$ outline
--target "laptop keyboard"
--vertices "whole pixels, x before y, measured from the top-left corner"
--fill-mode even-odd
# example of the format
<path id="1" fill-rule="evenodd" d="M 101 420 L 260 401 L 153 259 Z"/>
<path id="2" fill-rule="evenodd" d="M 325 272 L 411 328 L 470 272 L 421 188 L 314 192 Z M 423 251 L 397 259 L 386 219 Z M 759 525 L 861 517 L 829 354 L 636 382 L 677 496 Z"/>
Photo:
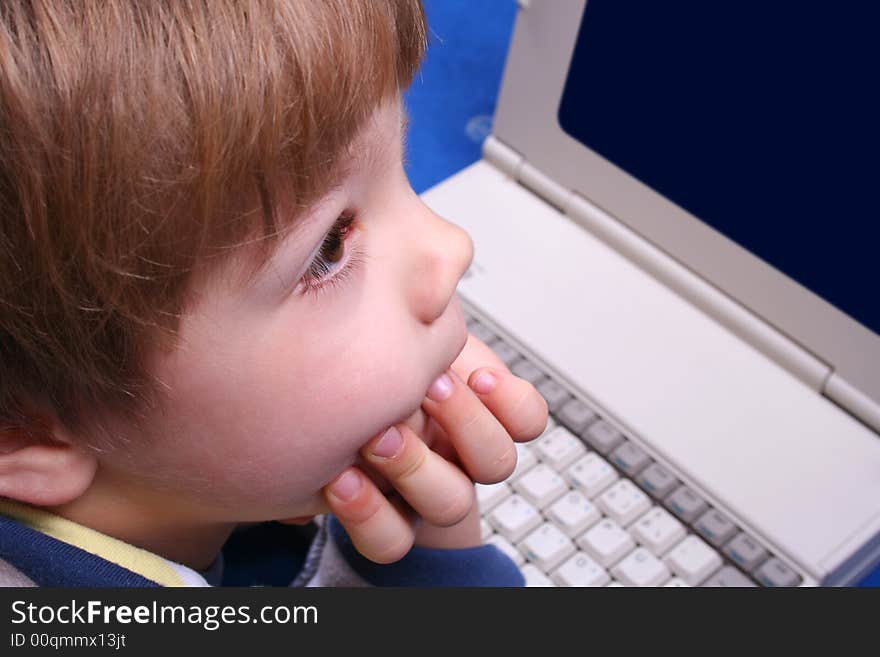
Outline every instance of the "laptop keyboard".
<path id="1" fill-rule="evenodd" d="M 676 477 L 674 473 L 602 418 L 599 412 L 577 397 L 465 309 L 470 332 L 489 346 L 516 375 L 531 382 L 546 400 L 550 414 L 545 432 L 536 440 L 517 445 L 518 461 L 515 471 L 505 482 L 476 486 L 483 540 L 507 553 L 521 569 L 528 586 L 653 586 L 676 587 L 701 586 L 741 587 L 758 586 L 798 586 L 804 580 L 795 570 Z"/>

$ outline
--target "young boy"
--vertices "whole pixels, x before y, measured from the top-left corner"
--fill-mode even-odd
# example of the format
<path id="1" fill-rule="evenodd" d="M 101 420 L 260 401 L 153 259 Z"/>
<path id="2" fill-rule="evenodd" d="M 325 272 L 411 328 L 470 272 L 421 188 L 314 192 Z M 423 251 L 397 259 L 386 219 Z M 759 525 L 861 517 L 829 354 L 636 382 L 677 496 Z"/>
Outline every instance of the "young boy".
<path id="1" fill-rule="evenodd" d="M 401 165 L 405 117 L 400 98 L 424 54 L 425 24 L 419 0 L 109 0 L 103 3 L 9 0 L 0 12 L 0 584 L 72 586 L 251 584 L 456 584 L 520 585 L 523 579 L 507 556 L 481 543 L 473 483 L 504 480 L 516 463 L 513 440 L 530 440 L 544 431 L 548 406 L 531 385 L 509 373 L 491 351 L 468 334 L 454 291 L 473 256 L 467 233 L 430 212 L 410 188 Z M 280 579 L 253 573 L 268 563 L 282 563 Z"/>

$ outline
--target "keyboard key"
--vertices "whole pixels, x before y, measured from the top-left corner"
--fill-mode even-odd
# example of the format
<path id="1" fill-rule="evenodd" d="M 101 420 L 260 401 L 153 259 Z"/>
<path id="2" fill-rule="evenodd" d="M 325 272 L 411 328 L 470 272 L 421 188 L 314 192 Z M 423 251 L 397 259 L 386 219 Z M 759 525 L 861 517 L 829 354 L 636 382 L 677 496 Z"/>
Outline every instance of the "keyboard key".
<path id="1" fill-rule="evenodd" d="M 631 533 L 638 542 L 647 548 L 654 554 L 660 556 L 664 554 L 686 536 L 686 529 L 679 521 L 663 508 L 655 506 L 635 522 L 630 528 Z"/>
<path id="2" fill-rule="evenodd" d="M 477 502 L 481 514 L 485 514 L 506 498 L 511 495 L 512 491 L 510 487 L 507 483 L 502 481 L 494 484 L 475 484 Z"/>
<path id="3" fill-rule="evenodd" d="M 544 572 L 548 572 L 577 550 L 571 540 L 554 525 L 550 523 L 544 523 L 525 538 L 519 545 L 520 551 L 533 563 Z"/>
<path id="4" fill-rule="evenodd" d="M 467 323 L 469 332 L 486 344 L 487 346 L 498 337 L 490 328 L 489 328 L 476 319 L 473 319 Z"/>
<path id="5" fill-rule="evenodd" d="M 651 507 L 651 501 L 649 497 L 629 480 L 624 479 L 617 482 L 610 487 L 597 498 L 597 504 L 610 517 L 622 526 L 627 526 Z"/>
<path id="6" fill-rule="evenodd" d="M 675 489 L 680 485 L 677 479 L 667 470 L 662 465 L 655 463 L 648 466 L 636 479 L 637 483 L 655 498 L 662 499 L 666 497 Z"/>
<path id="7" fill-rule="evenodd" d="M 492 535 L 493 531 L 491 527 L 485 519 L 480 519 L 481 535 L 481 540 L 484 542 Z"/>
<path id="8" fill-rule="evenodd" d="M 725 566 L 705 582 L 702 586 L 705 587 L 754 587 L 757 585 L 737 569 L 731 566 Z"/>
<path id="9" fill-rule="evenodd" d="M 509 367 L 523 356 L 521 353 L 502 339 L 500 337 L 490 344 L 486 343 L 490 348 L 499 358 L 503 362 Z"/>
<path id="10" fill-rule="evenodd" d="M 598 420 L 591 425 L 581 435 L 595 450 L 604 455 L 608 454 L 624 440 L 623 435 L 608 423 L 603 420 Z"/>
<path id="11" fill-rule="evenodd" d="M 488 545 L 494 545 L 511 559 L 517 566 L 521 566 L 525 563 L 525 559 L 523 556 L 512 544 L 499 534 L 493 534 L 489 539 L 484 542 Z"/>
<path id="12" fill-rule="evenodd" d="M 697 532 L 717 548 L 728 542 L 737 532 L 737 526 L 716 509 L 710 509 L 701 516 L 694 525 Z"/>
<path id="13" fill-rule="evenodd" d="M 604 567 L 610 566 L 618 561 L 635 548 L 635 543 L 628 532 L 612 519 L 605 518 L 577 539 L 577 544 Z"/>
<path id="14" fill-rule="evenodd" d="M 724 552 L 746 572 L 752 572 L 762 563 L 766 560 L 769 555 L 767 551 L 753 538 L 744 532 L 741 532 L 731 540 L 724 549 Z"/>
<path id="15" fill-rule="evenodd" d="M 587 497 L 592 499 L 602 491 L 619 479 L 618 472 L 596 453 L 590 453 L 578 460 L 566 470 L 566 477 L 571 484 L 581 490 Z"/>
<path id="16" fill-rule="evenodd" d="M 550 413 L 554 413 L 566 403 L 572 397 L 568 391 L 558 383 L 550 378 L 537 385 L 537 390 L 544 398 L 548 405 L 548 409 Z"/>
<path id="17" fill-rule="evenodd" d="M 537 387 L 546 377 L 544 372 L 529 360 L 523 358 L 510 365 L 511 372 L 515 375 L 530 382 L 533 386 Z"/>
<path id="18" fill-rule="evenodd" d="M 546 515 L 562 529 L 568 536 L 573 538 L 583 532 L 602 518 L 601 514 L 598 508 L 580 491 L 572 491 L 555 501 L 547 510 Z"/>
<path id="19" fill-rule="evenodd" d="M 540 460 L 546 463 L 556 470 L 559 471 L 568 466 L 578 458 L 586 453 L 586 448 L 580 440 L 564 427 L 557 426 L 552 432 L 547 434 L 536 443 L 535 450 Z"/>
<path id="20" fill-rule="evenodd" d="M 640 547 L 635 549 L 610 571 L 613 576 L 628 586 L 645 587 L 651 587 L 658 586 L 670 578 L 671 574 L 665 564 L 659 560 L 648 550 Z"/>
<path id="21" fill-rule="evenodd" d="M 668 581 L 662 586 L 665 588 L 686 587 L 690 587 L 690 585 L 679 577 L 674 577 Z"/>
<path id="22" fill-rule="evenodd" d="M 526 587 L 554 587 L 557 585 L 534 565 L 527 563 L 521 567 L 521 571 L 524 577 Z"/>
<path id="23" fill-rule="evenodd" d="M 541 524 L 541 516 L 538 510 L 524 498 L 515 494 L 509 497 L 490 512 L 487 519 L 491 526 L 509 541 L 515 543 L 522 539 L 526 534 L 536 527 Z"/>
<path id="24" fill-rule="evenodd" d="M 652 462 L 647 453 L 633 443 L 626 440 L 614 450 L 609 457 L 609 461 L 613 463 L 629 476 L 633 477 Z"/>
<path id="25" fill-rule="evenodd" d="M 593 422 L 597 419 L 597 415 L 585 403 L 578 399 L 572 399 L 564 404 L 555 415 L 559 421 L 575 434 L 580 435 Z"/>
<path id="26" fill-rule="evenodd" d="M 567 483 L 554 469 L 545 464 L 539 463 L 513 483 L 513 488 L 524 497 L 541 510 L 550 504 L 564 493 L 569 490 Z"/>
<path id="27" fill-rule="evenodd" d="M 773 557 L 764 563 L 757 571 L 755 575 L 759 582 L 769 587 L 791 587 L 798 586 L 802 580 L 800 576 L 794 571 L 777 558 Z"/>
<path id="28" fill-rule="evenodd" d="M 686 486 L 682 485 L 666 498 L 665 503 L 668 508 L 680 518 L 689 524 L 698 518 L 708 507 L 707 503 L 693 491 Z"/>
<path id="29" fill-rule="evenodd" d="M 669 552 L 664 559 L 665 563 L 670 567 L 672 571 L 692 586 L 697 585 L 721 567 L 723 563 L 721 556 L 716 551 L 695 535 L 689 535 Z"/>
<path id="30" fill-rule="evenodd" d="M 506 481 L 511 483 L 528 471 L 538 463 L 538 459 L 529 443 L 515 443 L 517 454 L 517 463 L 513 472 Z"/>
<path id="31" fill-rule="evenodd" d="M 610 577 L 605 569 L 603 568 L 587 555 L 582 552 L 578 552 L 561 566 L 551 575 L 551 579 L 560 586 L 573 587 L 602 587 L 610 581 Z"/>

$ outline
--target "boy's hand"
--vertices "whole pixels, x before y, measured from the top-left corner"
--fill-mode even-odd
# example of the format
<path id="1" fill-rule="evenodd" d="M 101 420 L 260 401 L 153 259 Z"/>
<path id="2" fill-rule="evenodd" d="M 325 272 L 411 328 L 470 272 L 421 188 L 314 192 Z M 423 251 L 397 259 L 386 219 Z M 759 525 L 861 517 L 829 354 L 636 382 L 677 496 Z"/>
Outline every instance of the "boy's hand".
<path id="1" fill-rule="evenodd" d="M 368 476 L 358 467 L 348 468 L 324 489 L 325 498 L 360 552 L 373 561 L 388 563 L 402 558 L 411 548 L 416 537 L 414 522 L 417 516 L 426 522 L 419 530 L 428 540 L 419 542 L 445 548 L 479 544 L 479 527 L 472 482 L 495 483 L 508 477 L 516 465 L 516 452 L 513 442 L 532 440 L 543 432 L 547 419 L 547 403 L 530 383 L 511 374 L 501 361 L 482 342 L 470 336 L 466 347 L 446 374 L 452 385 L 447 397 L 425 398 L 419 412 L 371 441 L 361 451 L 362 458 L 377 475 Z M 477 380 L 487 371 L 497 379 L 494 388 L 482 393 Z M 380 488 L 394 488 L 394 493 L 387 497 Z"/>

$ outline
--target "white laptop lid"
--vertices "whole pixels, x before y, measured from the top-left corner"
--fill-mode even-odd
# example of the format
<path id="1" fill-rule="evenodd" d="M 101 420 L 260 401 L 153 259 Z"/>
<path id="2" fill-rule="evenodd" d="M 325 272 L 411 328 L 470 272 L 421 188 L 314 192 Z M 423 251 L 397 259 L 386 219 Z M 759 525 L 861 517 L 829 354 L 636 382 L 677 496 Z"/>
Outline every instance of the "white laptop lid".
<path id="1" fill-rule="evenodd" d="M 647 0 L 522 0 L 493 127 L 494 136 L 563 187 L 580 194 L 646 238 L 783 333 L 833 369 L 823 391 L 876 428 L 880 396 L 880 307 L 874 287 L 880 214 L 872 202 L 869 176 L 877 175 L 879 105 L 869 89 L 878 47 L 868 38 L 871 24 L 857 3 L 843 12 L 830 5 L 813 9 L 791 2 L 762 6 L 759 16 L 738 5 L 725 8 L 698 0 L 658 3 Z"/>

